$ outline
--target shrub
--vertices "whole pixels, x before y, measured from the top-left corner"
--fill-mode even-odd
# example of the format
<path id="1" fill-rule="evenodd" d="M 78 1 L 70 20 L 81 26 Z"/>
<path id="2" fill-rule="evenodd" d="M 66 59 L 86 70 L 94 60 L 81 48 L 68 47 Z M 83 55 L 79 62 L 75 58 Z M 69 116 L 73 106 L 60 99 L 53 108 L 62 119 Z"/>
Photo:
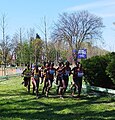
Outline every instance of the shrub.
<path id="1" fill-rule="evenodd" d="M 109 76 L 115 85 L 115 53 L 111 53 L 111 61 L 107 67 L 106 72 L 108 76 L 109 74 Z"/>
<path id="2" fill-rule="evenodd" d="M 114 88 L 112 87 L 114 84 L 110 76 L 111 71 L 108 71 L 108 75 L 106 70 L 107 68 L 109 69 L 111 68 L 107 66 L 111 63 L 111 56 L 113 55 L 109 54 L 108 54 L 104 56 L 97 56 L 90 58 L 86 60 L 83 60 L 82 62 L 85 72 L 85 80 L 87 83 L 88 81 L 90 85 L 102 87 L 109 88 Z"/>

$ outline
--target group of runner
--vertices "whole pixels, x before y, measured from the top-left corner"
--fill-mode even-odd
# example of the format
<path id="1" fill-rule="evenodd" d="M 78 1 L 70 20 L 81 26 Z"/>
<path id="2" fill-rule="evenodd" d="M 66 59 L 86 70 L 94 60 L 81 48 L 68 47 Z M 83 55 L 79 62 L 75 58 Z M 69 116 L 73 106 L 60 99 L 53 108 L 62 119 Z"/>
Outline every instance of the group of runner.
<path id="1" fill-rule="evenodd" d="M 23 71 L 22 75 L 24 76 L 24 81 L 21 83 L 26 87 L 27 87 L 29 93 L 30 91 L 30 84 L 32 79 L 33 90 L 33 94 L 35 93 L 37 98 L 39 98 L 39 86 L 40 82 L 42 84 L 43 82 L 43 86 L 42 93 L 44 96 L 44 93 L 47 98 L 50 90 L 54 81 L 54 78 L 56 78 L 55 81 L 55 85 L 56 83 L 57 87 L 56 91 L 60 98 L 63 98 L 63 96 L 67 89 L 69 81 L 69 76 L 72 75 L 73 77 L 70 88 L 72 92 L 72 96 L 74 96 L 74 92 L 75 93 L 77 89 L 78 91 L 78 96 L 76 97 L 80 97 L 82 85 L 82 78 L 84 74 L 83 67 L 82 69 L 82 64 L 80 62 L 76 62 L 74 67 L 72 68 L 70 67 L 70 63 L 67 61 L 65 64 L 62 62 L 61 61 L 57 67 L 54 67 L 54 63 L 50 62 L 44 62 L 44 64 L 43 66 L 39 68 L 38 65 L 35 65 L 33 69 L 28 65 L 27 64 L 27 68 Z"/>

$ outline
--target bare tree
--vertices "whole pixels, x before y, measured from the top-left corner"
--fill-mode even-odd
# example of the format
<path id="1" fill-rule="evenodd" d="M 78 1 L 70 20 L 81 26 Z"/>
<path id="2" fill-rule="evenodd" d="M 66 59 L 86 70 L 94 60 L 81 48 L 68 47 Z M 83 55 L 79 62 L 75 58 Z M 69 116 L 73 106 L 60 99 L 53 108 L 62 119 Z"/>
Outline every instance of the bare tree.
<path id="1" fill-rule="evenodd" d="M 40 39 L 37 38 L 31 41 L 33 53 L 32 53 L 35 61 L 34 61 L 37 65 L 38 63 L 39 62 L 40 62 L 42 50 L 43 50 L 43 41 Z"/>
<path id="2" fill-rule="evenodd" d="M 24 29 L 20 28 L 19 28 L 14 35 L 12 39 L 13 45 L 14 43 L 13 50 L 13 54 L 16 54 L 14 55 L 18 57 L 15 57 L 19 60 L 17 60 L 19 64 L 20 66 L 22 62 L 23 64 L 23 57 L 22 53 L 23 49 L 22 51 L 23 45 L 23 40 L 25 39 L 24 36 Z"/>
<path id="3" fill-rule="evenodd" d="M 27 37 L 28 35 L 27 39 L 29 40 L 30 52 L 29 50 L 30 54 L 30 66 L 32 63 L 32 51 L 33 53 L 32 48 L 32 42 L 30 41 L 34 40 L 35 34 L 35 29 L 33 28 L 29 28 L 31 29 L 27 30 Z"/>
<path id="4" fill-rule="evenodd" d="M 6 68 L 7 58 L 9 53 L 11 49 L 12 44 L 11 43 L 10 39 L 6 32 L 7 30 L 6 16 L 6 14 L 3 14 L 1 18 L 0 26 L 1 28 L 2 34 L 2 38 L 0 42 L 0 46 L 2 51 L 2 60 L 5 65 Z"/>
<path id="5" fill-rule="evenodd" d="M 34 39 L 35 35 L 35 29 L 33 28 L 29 28 L 31 29 L 27 30 L 27 39 L 30 41 Z"/>
<path id="6" fill-rule="evenodd" d="M 41 29 L 41 26 L 38 25 L 36 26 L 38 30 L 39 28 L 39 31 L 43 34 L 44 38 L 44 47 L 45 45 L 42 55 L 43 53 L 43 59 L 47 61 L 48 61 L 48 57 L 47 59 L 48 55 L 48 52 L 47 54 L 48 48 L 48 39 L 47 35 L 48 37 L 47 30 L 47 23 L 45 15 L 43 21 L 44 23 L 43 25 Z M 42 30 L 42 28 L 43 28 L 43 29 Z"/>
<path id="7" fill-rule="evenodd" d="M 54 24 L 54 28 L 52 34 L 52 36 L 50 36 L 54 39 L 52 40 L 59 41 L 66 41 L 69 45 L 72 50 L 75 49 L 76 49 L 78 53 L 78 51 L 81 47 L 82 43 L 85 42 L 91 41 L 94 42 L 99 39 L 102 38 L 102 28 L 104 27 L 103 25 L 102 18 L 98 17 L 95 15 L 91 14 L 87 11 L 79 11 L 81 12 L 69 13 L 71 14 L 66 13 L 60 14 L 59 18 L 57 22 L 57 23 Z M 74 56 L 73 56 L 74 58 L 76 57 Z"/>

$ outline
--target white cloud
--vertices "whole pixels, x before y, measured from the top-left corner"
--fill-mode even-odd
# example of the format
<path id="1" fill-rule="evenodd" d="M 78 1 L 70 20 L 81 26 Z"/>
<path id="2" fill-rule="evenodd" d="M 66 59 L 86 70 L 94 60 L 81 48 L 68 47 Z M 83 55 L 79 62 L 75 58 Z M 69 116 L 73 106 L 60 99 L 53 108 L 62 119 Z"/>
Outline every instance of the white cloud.
<path id="1" fill-rule="evenodd" d="M 92 12 L 97 15 L 99 15 L 99 16 L 104 18 L 107 17 L 115 17 L 115 11 L 114 13 L 115 9 L 115 6 L 114 8 L 115 4 L 115 0 L 98 0 L 98 1 L 85 4 L 82 3 L 81 5 L 74 6 L 67 9 L 67 11 L 75 11 L 84 10 L 88 10 Z"/>
<path id="2" fill-rule="evenodd" d="M 109 17 L 115 17 L 115 13 L 106 13 L 104 14 L 97 14 L 100 16 L 104 18 Z"/>
<path id="3" fill-rule="evenodd" d="M 104 7 L 108 7 L 113 6 L 115 5 L 115 0 L 101 0 L 99 1 L 98 1 L 90 3 L 79 5 L 68 8 L 67 10 L 72 11 L 80 10 L 87 9 L 88 10 L 89 9 L 93 9 L 91 8 L 96 9 Z"/>

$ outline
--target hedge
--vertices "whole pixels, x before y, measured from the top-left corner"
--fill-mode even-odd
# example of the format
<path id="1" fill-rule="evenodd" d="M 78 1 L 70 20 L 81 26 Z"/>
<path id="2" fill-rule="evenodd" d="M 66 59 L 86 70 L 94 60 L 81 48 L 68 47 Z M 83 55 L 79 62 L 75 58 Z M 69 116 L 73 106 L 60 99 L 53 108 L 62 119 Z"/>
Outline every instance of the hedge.
<path id="1" fill-rule="evenodd" d="M 84 60 L 82 60 L 82 62 L 84 69 L 85 73 L 84 78 L 84 80 L 90 84 L 91 85 L 101 87 L 115 89 L 115 68 L 114 70 L 115 66 L 115 53 L 109 53 L 109 54 L 102 56 L 97 56 Z"/>

